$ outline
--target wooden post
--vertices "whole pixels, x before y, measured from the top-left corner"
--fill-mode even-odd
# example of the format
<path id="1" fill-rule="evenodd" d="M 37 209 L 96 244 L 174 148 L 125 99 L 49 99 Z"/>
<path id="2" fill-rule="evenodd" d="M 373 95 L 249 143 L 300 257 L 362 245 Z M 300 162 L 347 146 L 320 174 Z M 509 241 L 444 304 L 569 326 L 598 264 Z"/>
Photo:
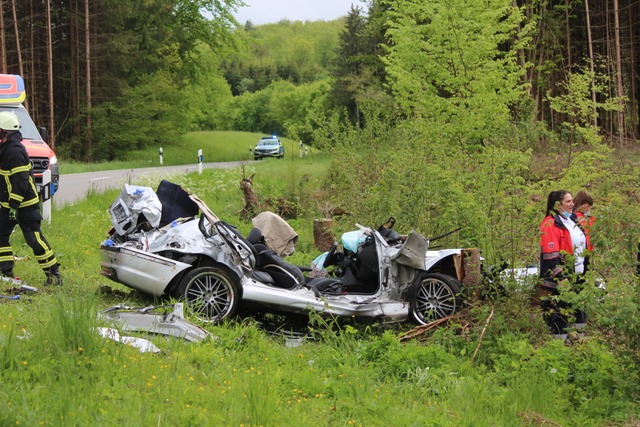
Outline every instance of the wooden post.
<path id="1" fill-rule="evenodd" d="M 243 195 L 245 201 L 243 209 L 240 212 L 240 216 L 244 219 L 248 220 L 260 212 L 260 206 L 257 194 L 253 188 L 252 183 L 255 173 L 248 178 L 244 178 L 241 180 L 240 185 Z"/>
<path id="2" fill-rule="evenodd" d="M 462 282 L 465 288 L 469 291 L 468 294 L 470 301 L 478 301 L 481 296 L 481 286 L 482 282 L 481 267 L 481 258 L 479 249 L 475 248 L 464 249 L 462 253 L 462 263 L 464 274 L 463 280 Z"/>
<path id="3" fill-rule="evenodd" d="M 328 251 L 333 244 L 335 240 L 331 232 L 332 224 L 332 219 L 328 218 L 322 219 L 314 219 L 314 242 L 317 249 L 321 251 Z"/>

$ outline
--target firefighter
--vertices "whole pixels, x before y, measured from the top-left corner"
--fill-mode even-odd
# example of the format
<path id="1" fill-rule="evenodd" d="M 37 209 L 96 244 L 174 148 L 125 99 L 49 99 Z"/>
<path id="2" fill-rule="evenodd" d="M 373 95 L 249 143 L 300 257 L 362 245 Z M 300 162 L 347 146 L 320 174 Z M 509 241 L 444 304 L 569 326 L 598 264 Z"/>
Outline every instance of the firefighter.
<path id="1" fill-rule="evenodd" d="M 40 212 L 40 201 L 31 171 L 31 163 L 25 148 L 21 143 L 22 137 L 18 118 L 13 112 L 3 111 L 0 114 L 0 271 L 3 276 L 13 277 L 14 256 L 10 243 L 10 236 L 17 223 L 22 231 L 25 241 L 32 249 L 36 259 L 46 275 L 45 286 L 54 285 L 58 286 L 62 285 L 62 277 L 59 271 L 59 264 L 51 247 L 42 233 L 41 226 L 42 216 Z"/>

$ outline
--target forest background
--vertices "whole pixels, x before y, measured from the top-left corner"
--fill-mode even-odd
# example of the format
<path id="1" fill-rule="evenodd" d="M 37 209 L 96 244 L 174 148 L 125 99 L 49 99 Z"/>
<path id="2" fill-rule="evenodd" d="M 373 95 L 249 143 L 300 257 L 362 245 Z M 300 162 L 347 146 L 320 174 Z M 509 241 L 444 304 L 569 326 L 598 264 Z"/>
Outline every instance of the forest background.
<path id="1" fill-rule="evenodd" d="M 431 237 L 457 230 L 445 243 L 479 248 L 488 266 L 505 261 L 514 267 L 538 263 L 538 229 L 550 189 L 588 190 L 596 197 L 593 266 L 587 281 L 606 280 L 606 296 L 588 291 L 575 302 L 588 306 L 593 340 L 576 349 L 543 344 L 535 349 L 526 343 L 534 317 L 527 317 L 521 300 L 502 301 L 494 307 L 501 311 L 487 334 L 482 354 L 497 359 L 482 368 L 520 380 L 524 368 L 532 381 L 561 372 L 553 381 L 520 388 L 537 394 L 527 404 L 554 387 L 554 399 L 573 425 L 598 425 L 604 420 L 637 423 L 638 365 L 640 361 L 638 254 L 640 228 L 638 148 L 640 85 L 639 0 L 574 1 L 450 0 L 374 0 L 354 9 L 343 19 L 327 22 L 282 22 L 262 26 L 234 22 L 231 11 L 240 1 L 1 0 L 0 29 L 0 71 L 22 75 L 27 85 L 27 105 L 37 124 L 46 124 L 64 174 L 64 161 L 100 162 L 126 159 L 132 151 L 180 143 L 192 131 L 229 130 L 279 134 L 291 141 L 300 141 L 331 157 L 329 169 L 321 185 L 293 167 L 276 185 L 254 181 L 261 197 L 286 198 L 305 219 L 329 215 L 337 208 L 350 214 L 349 223 L 377 224 L 394 214 L 398 222 Z M 387 335 L 367 349 L 367 357 L 398 354 L 398 344 Z M 464 340 L 464 326 L 440 332 L 448 356 L 455 340 Z M 473 335 L 478 337 L 490 308 L 479 306 Z M 415 371 L 420 388 L 434 379 L 420 364 Z M 477 397 L 487 388 L 480 382 L 475 390 L 460 382 L 460 389 Z M 464 341 L 462 356 L 472 353 L 476 342 Z M 426 349 L 420 348 L 406 359 L 416 363 Z M 513 393 L 496 407 L 507 408 Z"/>

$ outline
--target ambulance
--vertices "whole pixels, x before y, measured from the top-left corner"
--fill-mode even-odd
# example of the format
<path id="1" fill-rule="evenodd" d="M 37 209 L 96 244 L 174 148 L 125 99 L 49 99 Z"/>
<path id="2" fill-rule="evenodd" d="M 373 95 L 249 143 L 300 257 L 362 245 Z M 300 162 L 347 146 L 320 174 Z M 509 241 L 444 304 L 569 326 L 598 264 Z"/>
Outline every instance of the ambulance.
<path id="1" fill-rule="evenodd" d="M 9 111 L 16 114 L 21 126 L 22 142 L 26 149 L 32 164 L 32 171 L 38 191 L 42 191 L 43 179 L 43 173 L 47 170 L 51 170 L 51 184 L 49 190 L 50 195 L 54 194 L 58 187 L 59 181 L 59 173 L 57 157 L 51 147 L 46 143 L 47 133 L 46 128 L 42 127 L 38 129 L 23 105 L 26 95 L 24 82 L 21 76 L 9 74 L 0 74 L 0 111 Z"/>

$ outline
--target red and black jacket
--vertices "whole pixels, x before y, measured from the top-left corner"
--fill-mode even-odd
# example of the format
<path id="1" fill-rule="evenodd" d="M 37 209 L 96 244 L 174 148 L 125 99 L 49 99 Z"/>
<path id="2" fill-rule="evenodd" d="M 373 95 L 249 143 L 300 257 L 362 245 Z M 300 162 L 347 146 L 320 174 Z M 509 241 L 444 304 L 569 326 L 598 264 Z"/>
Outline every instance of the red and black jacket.
<path id="1" fill-rule="evenodd" d="M 591 229 L 595 221 L 595 217 L 591 216 L 587 216 L 580 212 L 575 212 L 574 214 L 576 217 L 576 223 L 580 226 L 584 233 L 586 238 L 586 245 L 589 252 L 593 252 L 593 246 L 590 239 Z"/>
<path id="2" fill-rule="evenodd" d="M 559 215 L 548 215 L 542 222 L 540 226 L 541 239 L 540 240 L 540 276 L 542 280 L 541 286 L 552 288 L 557 288 L 559 281 L 567 278 L 573 271 L 573 265 L 566 265 L 566 255 L 573 255 L 573 247 L 570 232 L 564 225 Z"/>

